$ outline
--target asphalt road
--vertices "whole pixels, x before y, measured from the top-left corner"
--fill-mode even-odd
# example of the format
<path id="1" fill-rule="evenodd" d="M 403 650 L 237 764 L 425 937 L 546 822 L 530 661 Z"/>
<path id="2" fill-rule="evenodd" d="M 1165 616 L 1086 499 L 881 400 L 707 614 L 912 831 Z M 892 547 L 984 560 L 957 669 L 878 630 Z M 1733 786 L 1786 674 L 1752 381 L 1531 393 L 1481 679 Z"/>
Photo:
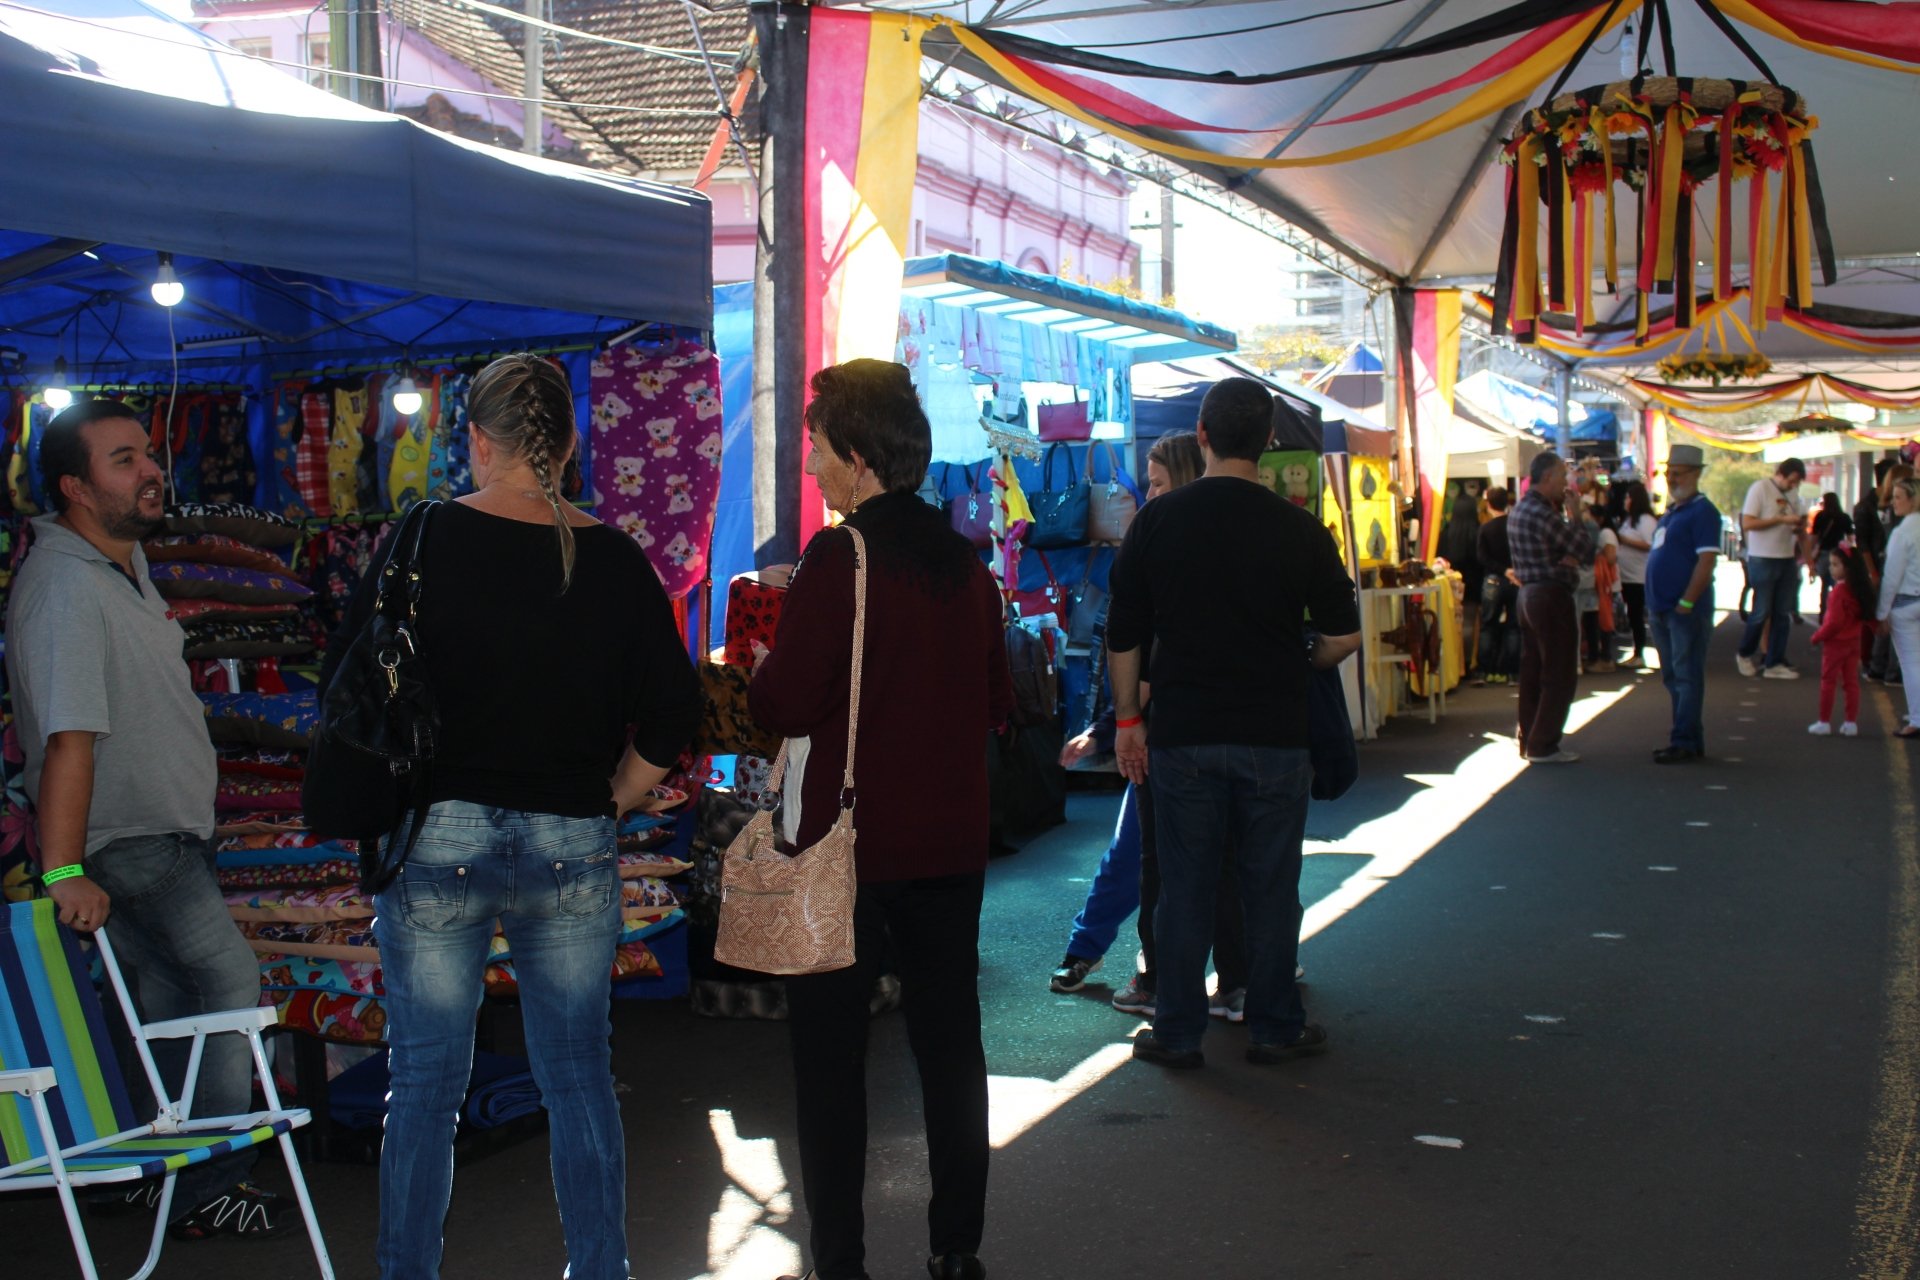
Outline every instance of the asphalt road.
<path id="1" fill-rule="evenodd" d="M 1512 754 L 1510 691 L 1460 690 L 1439 726 L 1402 716 L 1362 752 L 1363 782 L 1338 804 L 1315 807 L 1305 882 L 1309 1010 L 1333 1038 L 1327 1057 L 1276 1069 L 1243 1063 L 1244 1028 L 1214 1024 L 1204 1071 L 1171 1074 L 1124 1057 L 1135 1022 L 1104 1003 L 1128 972 L 1127 935 L 1081 996 L 1057 997 L 1045 985 L 1113 821 L 1113 796 L 1075 796 L 1071 821 L 992 868 L 984 928 L 983 982 L 998 1135 L 985 1257 L 996 1279 L 1121 1277 L 1662 1278 L 1907 1278 L 1915 1272 L 1915 1088 L 1920 1085 L 1920 908 L 1910 747 L 1885 738 L 1902 691 L 1868 687 L 1860 740 L 1809 738 L 1817 684 L 1740 679 L 1723 625 L 1710 674 L 1708 761 L 1657 769 L 1667 707 L 1656 674 L 1583 678 L 1571 767 L 1524 769 Z M 634 1276 L 770 1279 L 797 1262 L 792 1113 L 785 1031 L 779 1024 L 701 1021 L 680 1005 L 617 1007 L 616 1067 L 625 1092 Z M 558 1277 L 564 1261 L 540 1137 L 461 1168 L 447 1234 L 446 1277 Z M 897 1014 L 874 1024 L 868 1264 L 876 1280 L 923 1276 L 924 1152 L 911 1059 Z M 341 1278 L 369 1278 L 378 1186 L 371 1168 L 326 1164 L 309 1170 Z M 77 1274 L 52 1200 L 17 1196 L 0 1202 L 8 1279 Z M 303 1239 L 172 1246 L 157 1275 L 312 1275 Z M 143 1251 L 132 1222 L 94 1222 L 104 1270 L 125 1275 Z M 1811 676 L 1818 668 L 1800 629 L 1792 652 Z"/>

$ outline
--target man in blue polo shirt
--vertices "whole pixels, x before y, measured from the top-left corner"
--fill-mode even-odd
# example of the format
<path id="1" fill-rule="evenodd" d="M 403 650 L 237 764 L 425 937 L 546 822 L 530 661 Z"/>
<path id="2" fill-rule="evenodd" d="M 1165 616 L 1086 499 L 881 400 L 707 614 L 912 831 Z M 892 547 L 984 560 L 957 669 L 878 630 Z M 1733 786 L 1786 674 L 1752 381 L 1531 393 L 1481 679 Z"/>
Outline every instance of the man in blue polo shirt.
<path id="1" fill-rule="evenodd" d="M 1657 526 L 1646 568 L 1645 591 L 1653 638 L 1660 658 L 1662 678 L 1673 703 L 1673 721 L 1669 745 L 1653 752 L 1655 763 L 1667 764 L 1699 759 L 1704 755 L 1703 705 L 1707 650 L 1714 621 L 1713 576 L 1722 538 L 1722 516 L 1712 502 L 1698 492 L 1705 463 L 1703 451 L 1696 446 L 1678 444 L 1670 449 L 1665 468 L 1669 507 Z"/>

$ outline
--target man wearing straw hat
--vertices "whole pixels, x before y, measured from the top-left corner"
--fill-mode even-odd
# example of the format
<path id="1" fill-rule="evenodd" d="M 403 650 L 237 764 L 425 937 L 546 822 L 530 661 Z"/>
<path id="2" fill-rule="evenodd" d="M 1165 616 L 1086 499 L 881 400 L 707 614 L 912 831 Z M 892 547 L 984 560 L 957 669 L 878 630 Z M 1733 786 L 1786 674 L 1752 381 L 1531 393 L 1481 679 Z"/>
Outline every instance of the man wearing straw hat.
<path id="1" fill-rule="evenodd" d="M 1698 489 L 1705 466 L 1704 450 L 1690 444 L 1671 447 L 1665 465 L 1669 504 L 1656 529 L 1646 567 L 1645 591 L 1653 641 L 1659 654 L 1662 678 L 1672 700 L 1673 718 L 1669 744 L 1653 752 L 1655 763 L 1668 764 L 1697 760 L 1704 755 L 1703 709 L 1707 651 L 1714 620 L 1713 575 L 1721 544 L 1722 514 Z"/>

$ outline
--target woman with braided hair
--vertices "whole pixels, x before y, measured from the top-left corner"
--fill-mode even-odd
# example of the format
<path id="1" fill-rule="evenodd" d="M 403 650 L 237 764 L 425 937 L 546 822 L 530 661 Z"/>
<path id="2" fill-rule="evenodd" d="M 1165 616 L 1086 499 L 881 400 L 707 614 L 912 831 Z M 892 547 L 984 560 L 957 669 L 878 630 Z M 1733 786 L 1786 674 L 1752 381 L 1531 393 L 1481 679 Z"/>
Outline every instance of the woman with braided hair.
<path id="1" fill-rule="evenodd" d="M 552 1125 L 552 1169 L 572 1280 L 626 1280 L 624 1141 L 610 1068 L 609 979 L 622 920 L 615 839 L 617 815 L 641 807 L 690 737 L 702 709 L 698 686 L 659 579 L 635 541 L 565 503 L 557 489 L 577 447 L 572 392 L 564 372 L 523 353 L 496 360 L 474 378 L 469 395 L 474 493 L 439 507 L 429 520 L 419 559 L 424 588 L 417 629 L 442 727 L 423 830 L 399 877 L 377 900 L 376 934 L 384 966 L 392 1083 L 382 1159 L 378 1261 L 382 1280 L 417 1280 L 438 1275 L 452 1176 L 452 1147 L 471 1069 L 476 1014 L 497 919 L 516 966 L 531 1067 Z M 342 635 L 356 635 L 371 611 L 371 591 L 362 588 Z"/>

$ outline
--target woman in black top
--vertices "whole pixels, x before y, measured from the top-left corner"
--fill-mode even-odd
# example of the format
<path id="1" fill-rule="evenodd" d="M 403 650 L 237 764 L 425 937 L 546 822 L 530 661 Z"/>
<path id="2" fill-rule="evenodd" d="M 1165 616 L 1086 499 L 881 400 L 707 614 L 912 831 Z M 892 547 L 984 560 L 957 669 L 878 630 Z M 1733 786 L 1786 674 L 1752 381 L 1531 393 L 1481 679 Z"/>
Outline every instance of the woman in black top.
<path id="1" fill-rule="evenodd" d="M 1812 533 L 1818 545 L 1818 551 L 1809 569 L 1821 584 L 1821 610 L 1823 614 L 1832 585 L 1830 562 L 1833 551 L 1854 534 L 1853 521 L 1844 510 L 1836 493 L 1829 492 L 1823 495 L 1822 503 L 1812 520 Z"/>
<path id="2" fill-rule="evenodd" d="M 691 735 L 701 709 L 697 684 L 658 578 L 634 541 L 560 501 L 553 487 L 577 446 L 570 387 L 558 368 L 528 354 L 496 360 L 474 379 L 470 396 L 475 493 L 439 507 L 429 518 L 421 555 L 424 588 L 418 631 L 442 725 L 425 827 L 397 881 L 377 899 L 376 933 L 384 969 L 392 1086 L 382 1154 L 378 1259 L 382 1280 L 414 1280 L 438 1275 L 456 1126 L 470 1075 L 476 1014 L 497 919 L 513 956 L 532 1068 L 551 1119 L 552 1172 L 574 1280 L 626 1280 L 624 1141 L 610 1070 L 609 979 L 623 916 L 615 843 L 617 814 L 641 806 Z M 372 593 L 362 590 L 349 616 L 347 636 L 365 622 Z"/>

